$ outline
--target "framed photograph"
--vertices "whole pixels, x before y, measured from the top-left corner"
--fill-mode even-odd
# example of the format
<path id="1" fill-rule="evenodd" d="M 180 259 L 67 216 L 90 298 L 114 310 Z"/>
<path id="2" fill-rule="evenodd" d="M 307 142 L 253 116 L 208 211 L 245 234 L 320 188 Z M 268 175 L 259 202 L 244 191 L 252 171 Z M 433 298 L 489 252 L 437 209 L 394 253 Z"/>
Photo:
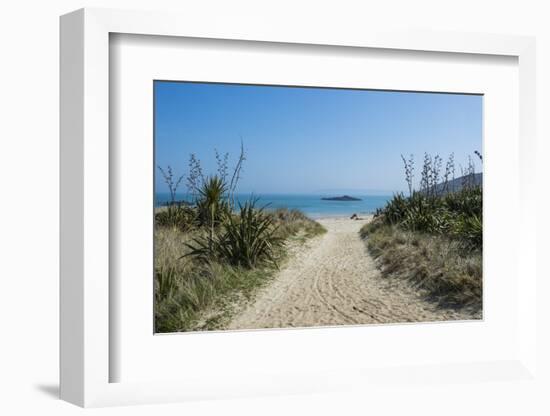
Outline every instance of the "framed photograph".
<path id="1" fill-rule="evenodd" d="M 154 238 L 154 333 L 220 330 L 240 330 L 482 319 L 482 107 L 483 95 L 472 94 L 389 91 L 320 87 L 278 86 L 155 80 L 153 85 L 155 193 Z M 414 151 L 432 148 L 436 154 L 423 153 L 415 160 Z"/>
<path id="2" fill-rule="evenodd" d="M 188 15 L 85 9 L 61 17 L 61 398 L 83 407 L 333 391 L 396 383 L 400 386 L 460 379 L 470 383 L 531 380 L 535 373 L 536 321 L 533 217 L 524 214 L 533 209 L 535 83 L 533 38 L 499 35 L 363 31 L 358 35 L 293 31 L 274 26 L 252 26 L 236 33 L 228 23 L 203 27 Z M 501 233 L 512 217 L 517 219 L 517 226 Z"/>

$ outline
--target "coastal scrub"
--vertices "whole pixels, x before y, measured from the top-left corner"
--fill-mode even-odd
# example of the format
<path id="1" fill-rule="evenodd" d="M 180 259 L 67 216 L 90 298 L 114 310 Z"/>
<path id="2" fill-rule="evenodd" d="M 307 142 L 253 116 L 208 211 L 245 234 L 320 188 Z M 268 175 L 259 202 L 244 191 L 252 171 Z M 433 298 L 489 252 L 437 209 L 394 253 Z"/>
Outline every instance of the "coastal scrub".
<path id="1" fill-rule="evenodd" d="M 383 275 L 387 277 L 406 279 L 422 291 L 427 297 L 443 307 L 462 308 L 466 307 L 480 312 L 482 307 L 482 254 L 483 240 L 482 217 L 482 189 L 472 161 L 459 179 L 454 179 L 453 156 L 449 159 L 444 174 L 440 175 L 441 158 L 425 155 L 421 175 L 421 190 L 414 190 L 412 184 L 414 170 L 412 158 L 408 161 L 404 158 L 406 180 L 410 191 L 410 195 L 397 194 L 381 209 L 377 211 L 372 221 L 361 229 L 360 234 L 365 241 L 370 252 L 377 261 Z M 438 182 L 438 178 L 443 178 L 443 183 Z M 481 155 L 476 153 L 481 161 Z"/>
<path id="2" fill-rule="evenodd" d="M 155 217 L 155 332 L 168 332 L 217 329 L 229 320 L 236 305 L 251 298 L 259 288 L 269 281 L 287 254 L 287 243 L 292 239 L 303 241 L 325 231 L 323 227 L 297 210 L 278 209 L 272 212 L 260 206 L 257 199 L 251 199 L 242 205 L 235 202 L 235 192 L 245 156 L 242 144 L 241 153 L 231 175 L 228 168 L 228 155 L 215 154 L 218 165 L 217 173 L 205 177 L 199 160 L 191 154 L 187 180 L 188 192 L 195 197 L 193 201 L 176 201 L 177 189 L 183 177 L 176 178 L 171 168 L 163 169 L 159 168 L 170 191 L 171 199 L 167 205 L 156 210 Z"/>

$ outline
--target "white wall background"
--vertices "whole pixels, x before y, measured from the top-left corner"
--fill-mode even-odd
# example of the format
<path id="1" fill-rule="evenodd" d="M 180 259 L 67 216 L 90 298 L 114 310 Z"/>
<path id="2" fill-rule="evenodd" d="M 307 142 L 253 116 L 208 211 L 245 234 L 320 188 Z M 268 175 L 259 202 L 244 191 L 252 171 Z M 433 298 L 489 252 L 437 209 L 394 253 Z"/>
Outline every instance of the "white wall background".
<path id="1" fill-rule="evenodd" d="M 0 345 L 0 413 L 5 415 L 40 414 L 72 415 L 83 411 L 56 399 L 58 380 L 58 63 L 58 16 L 81 7 L 104 7 L 173 10 L 194 14 L 207 23 L 209 14 L 218 14 L 233 20 L 262 18 L 300 27 L 360 28 L 370 24 L 447 30 L 536 35 L 538 43 L 538 101 L 539 165 L 547 164 L 545 155 L 549 153 L 550 121 L 550 14 L 545 0 L 463 0 L 459 1 L 415 0 L 306 1 L 288 0 L 250 1 L 244 0 L 191 2 L 183 0 L 90 0 L 86 1 L 52 0 L 3 1 L 0 11 L 0 144 L 0 185 L 2 200 L 0 207 L 0 312 L 2 331 Z M 403 397 L 395 397 L 389 387 L 387 393 L 373 397 L 366 391 L 362 395 L 343 393 L 327 395 L 254 399 L 93 410 L 98 415 L 148 414 L 155 412 L 170 414 L 237 414 L 242 415 L 317 414 L 371 414 L 375 415 L 416 413 L 458 415 L 481 414 L 550 414 L 547 396 L 550 384 L 534 389 L 530 383 L 520 386 L 498 383 L 481 389 L 464 384 L 433 386 L 428 391 L 424 388 L 413 389 Z M 550 284 L 543 280 L 538 288 L 541 317 L 539 324 L 542 375 L 548 383 L 548 352 L 550 348 L 549 302 L 545 298 L 550 292 Z M 549 221 L 542 217 L 539 221 L 539 275 L 550 277 L 550 269 L 544 257 L 550 247 L 543 235 L 550 231 Z M 548 192 L 550 185 L 547 169 L 540 169 L 538 188 Z M 547 213 L 541 196 L 539 214 Z"/>

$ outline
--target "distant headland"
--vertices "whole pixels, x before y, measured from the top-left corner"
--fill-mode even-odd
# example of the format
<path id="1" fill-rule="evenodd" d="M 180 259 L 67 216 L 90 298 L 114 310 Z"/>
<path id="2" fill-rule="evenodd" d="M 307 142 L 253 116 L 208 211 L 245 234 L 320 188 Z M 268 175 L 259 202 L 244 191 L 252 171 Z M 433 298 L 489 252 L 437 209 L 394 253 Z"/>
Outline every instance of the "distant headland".
<path id="1" fill-rule="evenodd" d="M 361 199 L 359 198 L 352 197 L 348 195 L 342 195 L 344 196 L 330 197 L 322 197 L 321 200 L 334 201 L 361 201 Z"/>

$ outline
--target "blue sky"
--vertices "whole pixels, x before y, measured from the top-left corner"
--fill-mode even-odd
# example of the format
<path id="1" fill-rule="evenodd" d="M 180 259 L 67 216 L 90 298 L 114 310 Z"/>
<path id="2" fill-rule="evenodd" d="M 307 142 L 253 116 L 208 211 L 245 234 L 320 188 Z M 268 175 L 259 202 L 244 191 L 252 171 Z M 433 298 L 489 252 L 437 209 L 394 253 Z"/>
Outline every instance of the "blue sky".
<path id="1" fill-rule="evenodd" d="M 189 155 L 194 152 L 202 162 L 205 173 L 214 173 L 216 168 L 214 150 L 230 153 L 230 162 L 234 162 L 239 152 L 241 137 L 244 143 L 247 158 L 239 188 L 240 192 L 271 193 L 320 193 L 344 191 L 350 193 L 389 193 L 406 190 L 401 155 L 414 154 L 417 167 L 417 180 L 424 152 L 445 157 L 454 151 L 458 177 L 458 164 L 467 165 L 467 156 L 482 148 L 482 97 L 474 95 L 442 94 L 357 90 L 190 83 L 155 81 L 155 164 L 164 167 L 170 165 L 178 174 L 186 174 Z M 160 174 L 156 174 L 156 192 L 167 191 Z"/>

